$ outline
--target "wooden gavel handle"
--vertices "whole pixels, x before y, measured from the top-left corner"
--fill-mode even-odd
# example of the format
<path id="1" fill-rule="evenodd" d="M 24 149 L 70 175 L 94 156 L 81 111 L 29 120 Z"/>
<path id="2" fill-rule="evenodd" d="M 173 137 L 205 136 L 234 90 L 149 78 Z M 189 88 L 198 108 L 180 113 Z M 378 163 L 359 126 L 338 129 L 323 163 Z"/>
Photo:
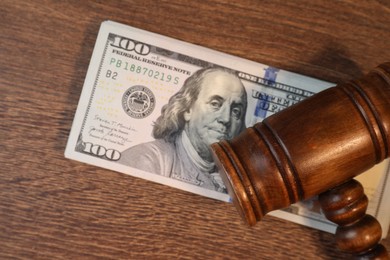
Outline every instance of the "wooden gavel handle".
<path id="1" fill-rule="evenodd" d="M 319 200 L 323 212 L 327 219 L 339 225 L 335 235 L 337 245 L 342 250 L 355 255 L 357 259 L 389 259 L 389 255 L 384 246 L 380 244 L 382 230 L 378 221 L 372 216 L 366 214 L 368 203 L 367 197 L 364 193 L 363 187 L 357 180 L 352 180 L 319 195 Z"/>

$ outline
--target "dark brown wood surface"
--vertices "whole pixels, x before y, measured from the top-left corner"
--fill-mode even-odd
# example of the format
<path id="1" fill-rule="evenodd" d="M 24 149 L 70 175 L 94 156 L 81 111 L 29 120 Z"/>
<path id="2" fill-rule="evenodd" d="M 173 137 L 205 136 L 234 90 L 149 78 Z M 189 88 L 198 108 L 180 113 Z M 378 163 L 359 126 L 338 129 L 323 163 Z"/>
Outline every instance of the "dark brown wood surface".
<path id="1" fill-rule="evenodd" d="M 63 154 L 100 23 L 105 20 L 112 20 L 284 69 L 337 83 L 357 77 L 379 64 L 390 60 L 390 4 L 388 0 L 366 1 L 341 0 L 337 1 L 256 1 L 252 0 L 230 1 L 223 0 L 197 1 L 172 0 L 168 1 L 29 1 L 1 0 L 0 6 L 0 259 L 190 259 L 194 258 L 211 259 L 342 259 L 348 257 L 336 249 L 333 235 L 272 217 L 266 217 L 255 227 L 249 228 L 242 222 L 233 205 L 202 197 L 126 175 L 65 159 Z M 382 242 L 390 251 L 390 237 Z"/>

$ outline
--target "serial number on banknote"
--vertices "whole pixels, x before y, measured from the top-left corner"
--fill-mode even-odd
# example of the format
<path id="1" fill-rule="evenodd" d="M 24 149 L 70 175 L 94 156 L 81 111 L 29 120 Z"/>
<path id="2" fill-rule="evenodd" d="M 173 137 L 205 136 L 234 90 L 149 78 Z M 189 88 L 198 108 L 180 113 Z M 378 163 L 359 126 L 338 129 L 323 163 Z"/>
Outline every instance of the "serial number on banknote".
<path id="1" fill-rule="evenodd" d="M 114 67 L 124 69 L 124 70 L 134 72 L 141 75 L 147 76 L 150 78 L 155 79 L 169 83 L 171 82 L 172 83 L 176 85 L 179 83 L 179 77 L 174 77 L 171 75 L 157 70 L 153 70 L 149 68 L 134 64 L 135 63 L 130 63 L 126 61 L 122 61 L 121 59 L 111 58 L 109 64 Z M 118 72 L 110 70 L 106 70 L 106 77 L 109 78 L 116 80 L 118 76 Z"/>

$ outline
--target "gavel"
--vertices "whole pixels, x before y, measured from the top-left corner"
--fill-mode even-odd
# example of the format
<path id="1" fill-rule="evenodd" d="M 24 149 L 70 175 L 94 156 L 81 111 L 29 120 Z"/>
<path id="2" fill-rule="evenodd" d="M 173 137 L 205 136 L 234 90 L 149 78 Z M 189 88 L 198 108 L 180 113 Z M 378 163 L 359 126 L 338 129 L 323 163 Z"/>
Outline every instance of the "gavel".
<path id="1" fill-rule="evenodd" d="M 361 184 L 352 178 L 366 171 L 390 156 L 390 62 L 380 65 L 361 78 L 324 90 L 301 102 L 283 110 L 246 129 L 239 135 L 231 140 L 223 140 L 211 146 L 215 162 L 236 208 L 246 222 L 252 226 L 262 219 L 270 211 L 284 208 L 296 202 L 319 195 L 319 200 L 324 215 L 331 221 L 338 224 L 335 236 L 338 247 L 342 250 L 349 252 L 362 259 L 388 259 L 388 253 L 380 243 L 382 231 L 379 222 L 373 217 L 366 214 L 368 200 Z"/>

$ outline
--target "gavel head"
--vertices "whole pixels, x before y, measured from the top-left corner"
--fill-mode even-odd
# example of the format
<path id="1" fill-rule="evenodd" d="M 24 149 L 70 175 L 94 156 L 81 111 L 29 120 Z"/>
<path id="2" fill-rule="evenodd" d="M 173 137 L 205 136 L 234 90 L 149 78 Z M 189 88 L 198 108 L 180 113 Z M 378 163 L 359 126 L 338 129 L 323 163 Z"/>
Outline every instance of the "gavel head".
<path id="1" fill-rule="evenodd" d="M 250 225 L 254 225 L 267 213 L 273 210 L 284 208 L 298 201 L 310 198 L 347 181 L 369 169 L 389 156 L 390 144 L 390 62 L 379 66 L 364 77 L 323 91 L 262 121 L 247 129 L 234 139 L 221 141 L 212 145 L 213 156 L 234 203 L 244 219 Z"/>

